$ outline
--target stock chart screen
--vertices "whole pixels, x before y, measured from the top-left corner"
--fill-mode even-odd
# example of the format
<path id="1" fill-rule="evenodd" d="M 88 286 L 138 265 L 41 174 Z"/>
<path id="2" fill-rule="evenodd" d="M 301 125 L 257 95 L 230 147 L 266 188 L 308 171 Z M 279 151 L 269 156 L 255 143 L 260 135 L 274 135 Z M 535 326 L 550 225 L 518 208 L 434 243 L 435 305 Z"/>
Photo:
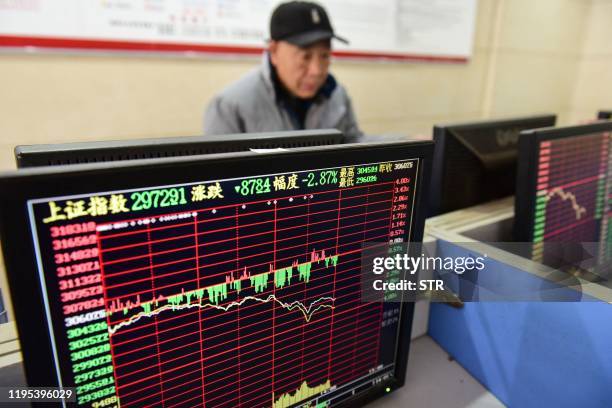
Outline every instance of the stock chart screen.
<path id="1" fill-rule="evenodd" d="M 535 205 L 533 209 L 533 223 L 532 236 L 533 240 L 532 259 L 549 265 L 553 264 L 561 257 L 560 251 L 571 253 L 572 249 L 545 243 L 595 243 L 598 247 L 595 255 L 598 265 L 605 265 L 612 257 L 611 249 L 612 237 L 612 156 L 611 137 L 609 132 L 600 132 L 576 136 L 543 138 L 537 141 L 535 158 L 537 163 L 535 170 Z"/>
<path id="2" fill-rule="evenodd" d="M 420 158 L 328 168 L 302 168 L 282 173 L 223 179 L 205 179 L 197 183 L 168 185 L 28 200 L 28 210 L 35 246 L 40 284 L 44 289 L 44 300 L 59 384 L 76 387 L 78 405 L 94 407 L 202 406 L 209 407 L 330 407 L 393 377 L 396 360 L 401 303 L 365 303 L 360 300 L 361 252 L 364 242 L 406 242 L 410 237 Z"/>

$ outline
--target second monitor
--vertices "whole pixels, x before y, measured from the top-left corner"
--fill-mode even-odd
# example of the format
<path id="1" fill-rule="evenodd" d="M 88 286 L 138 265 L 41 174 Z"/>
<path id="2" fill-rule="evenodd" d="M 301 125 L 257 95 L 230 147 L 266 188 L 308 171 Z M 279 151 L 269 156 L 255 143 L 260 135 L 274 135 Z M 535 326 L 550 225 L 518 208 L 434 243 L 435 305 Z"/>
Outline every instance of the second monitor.
<path id="1" fill-rule="evenodd" d="M 598 112 L 598 119 L 603 120 L 608 120 L 612 119 L 612 110 L 602 110 Z"/>
<path id="2" fill-rule="evenodd" d="M 519 133 L 524 130 L 554 126 L 556 121 L 556 115 L 549 114 L 544 115 L 498 120 L 492 120 L 446 125 L 435 125 L 433 138 L 436 143 L 428 215 L 432 216 L 468 207 L 514 194 L 516 171 L 517 145 Z"/>
<path id="3" fill-rule="evenodd" d="M 579 268 L 593 272 L 600 276 L 608 274 L 612 257 L 612 201 L 609 195 L 612 185 L 612 121 L 584 125 L 535 130 L 521 133 L 519 144 L 520 159 L 516 191 L 514 236 L 517 242 L 532 243 L 527 255 L 532 259 L 552 267 L 575 270 Z"/>

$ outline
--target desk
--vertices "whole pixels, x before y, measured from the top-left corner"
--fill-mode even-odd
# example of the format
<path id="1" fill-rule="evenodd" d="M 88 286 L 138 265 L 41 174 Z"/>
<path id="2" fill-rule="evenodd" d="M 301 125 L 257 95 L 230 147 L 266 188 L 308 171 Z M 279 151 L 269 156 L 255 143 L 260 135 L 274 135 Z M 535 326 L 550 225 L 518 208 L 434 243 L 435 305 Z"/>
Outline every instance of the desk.
<path id="1" fill-rule="evenodd" d="M 496 408 L 505 406 L 493 395 L 489 392 L 455 361 L 450 359 L 447 353 L 428 336 L 423 336 L 412 341 L 411 345 L 405 386 L 393 393 L 368 405 L 367 408 L 405 408 L 409 407 L 428 408 Z"/>

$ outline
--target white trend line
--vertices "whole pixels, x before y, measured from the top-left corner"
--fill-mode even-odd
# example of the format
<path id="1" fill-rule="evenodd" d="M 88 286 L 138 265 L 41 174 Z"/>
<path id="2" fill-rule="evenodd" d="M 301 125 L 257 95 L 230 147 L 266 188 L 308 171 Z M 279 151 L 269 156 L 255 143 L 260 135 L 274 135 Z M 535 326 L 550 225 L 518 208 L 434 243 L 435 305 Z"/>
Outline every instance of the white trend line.
<path id="1" fill-rule="evenodd" d="M 576 197 L 573 193 L 569 192 L 565 192 L 562 188 L 556 187 L 549 191 L 546 196 L 546 202 L 551 200 L 552 196 L 557 195 L 564 201 L 569 199 L 572 204 L 572 208 L 576 214 L 576 219 L 579 220 L 582 216 L 587 211 L 585 207 L 580 206 L 577 202 Z"/>
<path id="2" fill-rule="evenodd" d="M 109 328 L 109 335 L 113 334 L 122 327 L 131 325 L 144 317 L 150 317 L 158 314 L 166 310 L 174 310 L 172 311 L 194 308 L 214 308 L 220 310 L 227 311 L 231 308 L 240 306 L 248 300 L 254 300 L 261 303 L 267 303 L 271 301 L 275 301 L 284 308 L 288 310 L 299 309 L 302 313 L 308 323 L 313 315 L 318 309 L 327 308 L 333 309 L 335 306 L 327 304 L 319 305 L 313 309 L 314 305 L 319 302 L 328 301 L 334 302 L 336 298 L 328 297 L 322 297 L 312 302 L 308 308 L 298 301 L 287 303 L 281 301 L 274 295 L 269 295 L 265 300 L 254 296 L 246 296 L 240 301 L 234 301 L 227 304 L 226 306 L 216 305 L 210 303 L 202 304 L 198 302 L 181 305 L 176 305 L 168 304 L 161 307 L 150 312 L 141 312 L 120 323 Z"/>

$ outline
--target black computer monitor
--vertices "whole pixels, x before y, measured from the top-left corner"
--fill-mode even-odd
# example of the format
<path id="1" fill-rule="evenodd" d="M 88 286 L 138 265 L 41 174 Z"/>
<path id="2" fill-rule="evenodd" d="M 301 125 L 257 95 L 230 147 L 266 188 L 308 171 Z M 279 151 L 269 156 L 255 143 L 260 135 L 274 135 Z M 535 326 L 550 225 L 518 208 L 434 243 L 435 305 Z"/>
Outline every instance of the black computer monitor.
<path id="1" fill-rule="evenodd" d="M 536 261 L 555 267 L 561 262 L 583 260 L 581 254 L 572 253 L 582 244 L 592 247 L 591 259 L 595 262 L 593 266 L 609 263 L 612 258 L 612 200 L 609 195 L 612 190 L 612 122 L 601 122 L 586 125 L 534 130 L 522 132 L 519 141 L 519 161 L 515 202 L 514 236 L 516 241 L 531 243 L 526 255 Z M 572 243 L 574 248 L 556 243 Z M 570 255 L 576 259 L 563 259 Z"/>
<path id="2" fill-rule="evenodd" d="M 290 148 L 339 144 L 343 142 L 343 134 L 335 129 L 316 129 L 308 130 L 205 136 L 157 138 L 141 139 L 29 145 L 16 146 L 15 151 L 17 168 L 28 167 L 86 163 L 195 155 L 244 151 L 252 149 Z"/>
<path id="3" fill-rule="evenodd" d="M 432 142 L 325 146 L 264 153 L 251 152 L 24 169 L 0 176 L 0 235 L 13 302 L 27 380 L 30 386 L 76 386 L 77 400 L 88 406 L 202 405 L 220 407 L 287 407 L 293 405 L 355 407 L 403 385 L 413 309 L 413 303 L 361 302 L 361 255 L 363 242 L 420 242 L 423 234 L 426 189 L 433 150 Z"/>
<path id="4" fill-rule="evenodd" d="M 598 112 L 598 114 L 597 118 L 601 120 L 608 120 L 612 119 L 612 110 L 602 110 Z"/>
<path id="5" fill-rule="evenodd" d="M 428 213 L 432 216 L 468 207 L 485 202 L 513 195 L 515 186 L 518 133 L 523 130 L 551 126 L 555 125 L 556 115 L 540 115 L 499 120 L 492 120 L 446 125 L 435 125 L 433 138 L 436 144 Z"/>

